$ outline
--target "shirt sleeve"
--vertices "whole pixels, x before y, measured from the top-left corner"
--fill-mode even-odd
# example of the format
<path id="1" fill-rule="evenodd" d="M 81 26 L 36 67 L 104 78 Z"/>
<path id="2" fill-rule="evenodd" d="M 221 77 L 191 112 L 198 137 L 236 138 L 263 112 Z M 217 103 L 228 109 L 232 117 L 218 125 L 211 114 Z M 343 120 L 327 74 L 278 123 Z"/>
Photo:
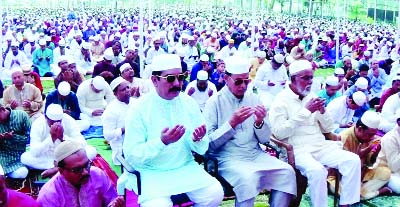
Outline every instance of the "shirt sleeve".
<path id="1" fill-rule="evenodd" d="M 394 134 L 390 134 L 390 136 L 386 137 L 384 137 L 381 139 L 382 151 L 385 153 L 387 160 L 388 165 L 392 172 L 400 172 L 400 161 L 399 144 L 396 137 L 395 138 Z M 397 126 L 394 130 L 398 130 Z"/>

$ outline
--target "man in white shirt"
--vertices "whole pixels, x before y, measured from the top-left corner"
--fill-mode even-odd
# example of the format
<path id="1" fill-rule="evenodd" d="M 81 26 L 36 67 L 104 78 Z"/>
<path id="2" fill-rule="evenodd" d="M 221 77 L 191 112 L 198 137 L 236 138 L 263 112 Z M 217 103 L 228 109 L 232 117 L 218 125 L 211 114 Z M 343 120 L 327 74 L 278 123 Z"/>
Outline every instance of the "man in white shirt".
<path id="1" fill-rule="evenodd" d="M 108 103 L 109 103 L 115 98 L 110 87 L 103 77 L 99 76 L 95 76 L 97 77 L 86 80 L 79 85 L 76 95 L 77 95 L 79 106 L 82 112 L 81 119 L 88 119 L 91 126 L 101 126 L 102 122 L 101 117 Z"/>
<path id="2" fill-rule="evenodd" d="M 130 92 L 129 83 L 121 77 L 118 77 L 111 82 L 110 86 L 114 93 L 116 99 L 112 100 L 105 110 L 102 117 L 103 129 L 103 133 L 106 140 L 110 142 L 110 144 L 112 151 L 112 159 L 114 165 L 120 165 L 120 162 L 115 158 L 119 155 L 122 155 L 122 145 L 124 140 L 125 134 L 125 115 L 128 110 L 131 93 Z"/>
<path id="3" fill-rule="evenodd" d="M 339 133 L 345 129 L 351 127 L 354 123 L 353 118 L 355 110 L 359 109 L 360 107 L 364 105 L 367 100 L 365 95 L 362 91 L 358 91 L 348 96 L 342 96 L 337 98 L 333 100 L 328 104 L 326 109 L 328 114 L 330 115 L 334 122 L 334 131 L 335 133 Z"/>
<path id="4" fill-rule="evenodd" d="M 190 96 L 197 102 L 199 106 L 201 111 L 203 111 L 206 102 L 213 94 L 217 93 L 217 90 L 214 84 L 208 80 L 208 74 L 206 71 L 202 70 L 198 72 L 197 76 L 197 80 L 190 82 L 186 88 L 185 94 L 186 93 Z"/>
<path id="5" fill-rule="evenodd" d="M 165 54 L 165 52 L 160 46 L 161 43 L 159 38 L 155 38 L 153 41 L 153 43 L 154 47 L 152 47 L 147 51 L 146 60 L 145 59 L 146 64 L 151 64 L 154 57 L 159 55 L 161 54 Z"/>
<path id="6" fill-rule="evenodd" d="M 58 171 L 54 165 L 54 149 L 62 142 L 66 140 L 74 140 L 86 146 L 86 152 L 90 160 L 93 160 L 97 153 L 96 149 L 94 147 L 88 146 L 84 138 L 78 129 L 76 122 L 73 118 L 63 112 L 63 110 L 61 106 L 57 104 L 50 104 L 47 108 L 45 114 L 33 122 L 30 134 L 30 150 L 21 155 L 21 162 L 26 165 L 35 169 L 49 170 L 42 175 L 51 175 Z"/>
<path id="7" fill-rule="evenodd" d="M 262 65 L 257 71 L 255 78 L 255 86 L 257 87 L 257 91 L 264 105 L 269 108 L 274 98 L 280 91 L 284 89 L 287 81 L 288 81 L 287 70 L 283 64 L 284 58 L 282 54 L 276 54 L 271 60 L 266 63 L 262 64 Z"/>
<path id="8" fill-rule="evenodd" d="M 24 52 L 18 50 L 19 45 L 18 42 L 12 42 L 11 47 L 11 52 L 8 52 L 5 58 L 4 65 L 5 68 L 11 71 L 20 67 L 25 64 L 29 64 L 29 62 Z"/>
<path id="9" fill-rule="evenodd" d="M 286 140 L 293 146 L 296 163 L 296 168 L 300 170 L 301 174 L 307 177 L 310 191 L 310 195 L 313 206 L 328 206 L 328 200 L 326 180 L 328 172 L 326 167 L 330 167 L 337 168 L 342 175 L 341 182 L 340 206 L 348 206 L 360 201 L 361 172 L 361 165 L 360 158 L 355 154 L 342 149 L 342 145 L 335 141 L 331 140 L 326 140 L 324 134 L 330 133 L 333 129 L 333 121 L 325 110 L 324 100 L 311 93 L 311 86 L 313 81 L 314 73 L 311 63 L 306 60 L 296 60 L 289 67 L 291 83 L 276 96 L 269 112 L 269 119 L 271 126 L 272 132 L 279 140 Z"/>
<path id="10" fill-rule="evenodd" d="M 400 115 L 400 93 L 397 93 L 392 95 L 387 99 L 382 108 L 381 115 L 382 120 L 381 120 L 380 124 L 379 129 L 385 132 L 387 132 L 395 128 L 396 124 L 396 120 Z"/>

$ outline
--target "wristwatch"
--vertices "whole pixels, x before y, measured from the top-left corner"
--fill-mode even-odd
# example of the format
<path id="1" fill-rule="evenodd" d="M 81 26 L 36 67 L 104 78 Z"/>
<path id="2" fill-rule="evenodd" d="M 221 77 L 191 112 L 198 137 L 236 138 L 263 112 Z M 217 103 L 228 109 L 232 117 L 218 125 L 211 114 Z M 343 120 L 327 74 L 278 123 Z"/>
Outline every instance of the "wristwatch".
<path id="1" fill-rule="evenodd" d="M 262 121 L 260 125 L 256 125 L 255 121 L 254 124 L 254 128 L 259 129 L 261 129 L 263 127 L 264 123 L 264 121 Z"/>

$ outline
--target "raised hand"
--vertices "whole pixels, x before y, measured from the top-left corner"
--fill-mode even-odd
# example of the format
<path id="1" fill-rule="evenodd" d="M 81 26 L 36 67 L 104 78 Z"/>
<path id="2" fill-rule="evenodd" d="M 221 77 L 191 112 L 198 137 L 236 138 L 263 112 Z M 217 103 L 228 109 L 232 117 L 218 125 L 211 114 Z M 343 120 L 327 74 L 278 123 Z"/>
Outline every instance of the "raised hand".
<path id="1" fill-rule="evenodd" d="M 186 129 L 185 128 L 183 125 L 177 125 L 171 129 L 167 128 L 169 127 L 163 129 L 161 133 L 161 141 L 166 145 L 176 142 L 184 135 Z"/>

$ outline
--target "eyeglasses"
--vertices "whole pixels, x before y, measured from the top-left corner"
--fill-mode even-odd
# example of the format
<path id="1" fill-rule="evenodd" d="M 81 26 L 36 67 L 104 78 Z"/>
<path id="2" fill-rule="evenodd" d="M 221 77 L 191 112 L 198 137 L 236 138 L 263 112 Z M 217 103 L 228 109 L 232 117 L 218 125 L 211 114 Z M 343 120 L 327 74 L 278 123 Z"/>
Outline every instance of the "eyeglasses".
<path id="1" fill-rule="evenodd" d="M 89 161 L 84 165 L 86 166 L 77 167 L 69 169 L 67 168 L 63 168 L 66 170 L 76 174 L 82 173 L 85 169 L 88 171 L 89 171 L 91 166 L 92 166 L 92 162 L 90 161 Z"/>
<path id="2" fill-rule="evenodd" d="M 177 79 L 179 80 L 177 81 L 181 81 L 185 80 L 186 76 L 186 73 L 183 73 L 175 75 L 170 75 L 162 76 L 156 75 L 157 77 L 165 79 L 167 82 L 172 83 Z"/>
<path id="3" fill-rule="evenodd" d="M 237 86 L 244 84 L 243 83 L 246 85 L 248 85 L 251 81 L 251 79 L 235 79 L 237 80 L 233 79 L 230 75 L 229 77 L 235 82 L 233 83 Z"/>

